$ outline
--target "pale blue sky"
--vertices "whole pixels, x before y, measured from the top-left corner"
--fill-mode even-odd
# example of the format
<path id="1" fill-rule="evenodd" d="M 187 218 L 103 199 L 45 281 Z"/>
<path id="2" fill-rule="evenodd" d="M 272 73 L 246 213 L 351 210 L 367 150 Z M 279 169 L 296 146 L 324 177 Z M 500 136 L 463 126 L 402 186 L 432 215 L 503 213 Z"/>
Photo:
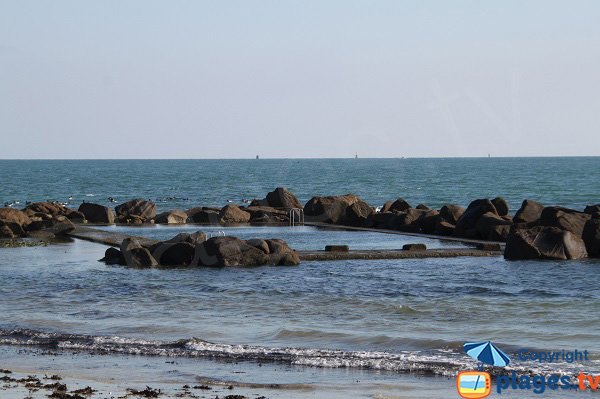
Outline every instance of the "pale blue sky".
<path id="1" fill-rule="evenodd" d="M 596 1 L 216 1 L 0 1 L 0 158 L 210 158 L 287 157 L 350 157 L 357 152 L 361 157 L 478 156 L 600 155 L 600 2 Z"/>

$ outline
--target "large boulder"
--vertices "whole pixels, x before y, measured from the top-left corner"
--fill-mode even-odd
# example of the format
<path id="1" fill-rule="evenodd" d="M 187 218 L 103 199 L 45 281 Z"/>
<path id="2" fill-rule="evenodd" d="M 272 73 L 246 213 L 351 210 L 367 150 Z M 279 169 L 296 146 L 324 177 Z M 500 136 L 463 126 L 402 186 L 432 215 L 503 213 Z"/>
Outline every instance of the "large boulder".
<path id="1" fill-rule="evenodd" d="M 188 221 L 195 223 L 215 225 L 218 225 L 220 219 L 219 214 L 219 210 L 213 208 L 201 207 L 197 207 L 185 211 L 188 217 Z"/>
<path id="2" fill-rule="evenodd" d="M 13 232 L 8 226 L 4 225 L 0 225 L 0 239 L 11 239 L 15 238 L 15 236 Z"/>
<path id="3" fill-rule="evenodd" d="M 206 235 L 203 231 L 198 231 L 193 233 L 180 233 L 165 242 L 166 243 L 175 243 L 184 242 L 189 243 L 193 245 L 197 245 L 201 244 L 206 241 Z"/>
<path id="4" fill-rule="evenodd" d="M 83 203 L 79 206 L 78 211 L 83 214 L 86 220 L 91 223 L 100 223 L 113 224 L 115 219 L 114 213 L 112 209 L 105 206 L 99 204 L 89 203 Z"/>
<path id="5" fill-rule="evenodd" d="M 600 257 L 600 219 L 595 218 L 587 221 L 584 227 L 582 237 L 586 247 L 589 257 Z"/>
<path id="6" fill-rule="evenodd" d="M 394 201 L 389 201 L 384 204 L 381 210 L 381 212 L 392 212 L 390 211 L 404 212 L 412 208 L 410 204 L 402 198 L 399 198 Z"/>
<path id="7" fill-rule="evenodd" d="M 477 231 L 480 237 L 486 240 L 495 241 L 505 241 L 511 230 L 512 223 L 491 212 L 487 212 L 478 219 L 476 226 Z"/>
<path id="8" fill-rule="evenodd" d="M 8 220 L 0 219 L 0 227 L 4 227 L 8 228 L 11 232 L 10 236 L 7 234 L 5 238 L 22 237 L 26 235 L 25 231 L 22 226 L 22 225 L 17 222 L 12 220 Z M 6 229 L 3 230 L 6 232 Z"/>
<path id="9" fill-rule="evenodd" d="M 281 187 L 277 187 L 274 191 L 268 193 L 266 197 L 266 201 L 270 207 L 291 209 L 294 208 L 303 208 L 303 206 L 295 195 L 285 188 Z"/>
<path id="10" fill-rule="evenodd" d="M 158 214 L 155 219 L 155 223 L 160 224 L 183 224 L 187 223 L 188 217 L 187 213 L 182 210 L 171 210 Z"/>
<path id="11" fill-rule="evenodd" d="M 374 212 L 373 208 L 363 201 L 358 196 L 351 194 L 345 194 L 347 195 L 337 196 L 313 197 L 304 207 L 304 213 L 307 221 L 319 222 L 353 226 L 362 226 L 365 222 L 370 214 Z"/>
<path id="12" fill-rule="evenodd" d="M 83 221 L 85 217 L 83 213 L 67 207 L 61 204 L 53 202 L 38 202 L 27 205 L 24 212 L 31 216 L 35 214 L 45 214 L 49 215 L 53 217 L 59 216 L 63 216 L 67 217 L 70 221 Z"/>
<path id="13" fill-rule="evenodd" d="M 579 259 L 586 257 L 587 253 L 584 241 L 579 237 L 569 231 L 563 230 L 553 227 L 540 226 L 525 230 L 517 230 L 509 235 L 507 238 L 504 257 L 509 260 L 532 259 L 554 259 L 558 260 Z"/>
<path id="14" fill-rule="evenodd" d="M 403 212 L 395 213 L 395 216 L 389 223 L 390 228 L 408 232 L 432 234 L 435 229 L 436 224 L 440 221 L 439 212 L 432 210 L 422 210 L 414 208 L 410 208 Z"/>
<path id="15" fill-rule="evenodd" d="M 158 264 L 162 266 L 187 266 L 192 264 L 195 256 L 195 245 L 191 243 L 183 241 L 178 242 L 164 242 L 157 246 L 152 252 L 153 258 L 157 260 Z"/>
<path id="16" fill-rule="evenodd" d="M 125 266 L 126 262 L 124 257 L 122 253 L 119 249 L 113 247 L 109 247 L 105 252 L 105 256 L 102 259 L 98 260 L 104 262 L 108 265 L 121 265 Z"/>
<path id="17" fill-rule="evenodd" d="M 447 222 L 453 225 L 457 225 L 456 224 L 465 211 L 465 208 L 455 204 L 447 204 L 442 207 L 439 212 L 441 217 Z"/>
<path id="18" fill-rule="evenodd" d="M 268 206 L 249 206 L 244 210 L 250 214 L 250 223 L 257 224 L 274 224 L 289 223 L 289 214 L 286 210 L 278 209 Z"/>
<path id="19" fill-rule="evenodd" d="M 255 266 L 268 264 L 269 260 L 269 256 L 259 249 L 238 238 L 225 236 L 227 237 L 213 237 L 204 242 L 203 245 L 196 247 L 196 255 L 195 260 L 199 266 L 223 267 L 228 266 Z"/>
<path id="20" fill-rule="evenodd" d="M 582 236 L 583 230 L 586 223 L 592 216 L 589 214 L 566 208 L 554 206 L 544 208 L 537 223 L 542 226 L 557 227 L 563 230 L 567 230 L 580 237 Z"/>
<path id="21" fill-rule="evenodd" d="M 396 214 L 391 212 L 375 212 L 370 214 L 364 224 L 364 227 L 370 228 L 374 228 L 385 229 L 391 228 L 391 223 L 396 216 Z"/>
<path id="22" fill-rule="evenodd" d="M 158 262 L 156 260 L 151 254 L 148 249 L 144 248 L 136 239 L 130 238 L 126 238 L 121 242 L 120 250 L 127 266 L 139 268 L 154 267 L 158 266 Z"/>
<path id="23" fill-rule="evenodd" d="M 142 222 L 147 223 L 152 221 L 156 216 L 156 205 L 152 201 L 140 199 L 134 199 L 114 207 L 115 211 L 119 220 L 119 221 L 127 223 L 135 223 L 141 220 Z"/>
<path id="24" fill-rule="evenodd" d="M 250 220 L 250 213 L 242 209 L 238 206 L 233 204 L 229 204 L 222 208 L 219 213 L 219 217 L 220 223 L 225 224 L 235 224 L 248 223 Z"/>
<path id="25" fill-rule="evenodd" d="M 301 262 L 299 256 L 295 251 L 291 249 L 285 241 L 280 239 L 269 239 L 265 240 L 267 245 L 269 249 L 269 263 L 273 265 L 284 266 L 290 266 L 297 265 Z"/>
<path id="26" fill-rule="evenodd" d="M 506 200 L 501 197 L 497 197 L 491 200 L 493 204 L 496 209 L 499 216 L 504 216 L 508 215 L 509 210 L 509 206 Z"/>
<path id="27" fill-rule="evenodd" d="M 600 204 L 596 204 L 598 205 L 590 205 L 586 206 L 584 212 L 591 215 L 600 215 Z"/>
<path id="28" fill-rule="evenodd" d="M 7 207 L 3 207 L 5 208 L 0 208 L 0 218 L 6 222 L 14 222 L 18 224 L 22 227 L 28 224 L 32 221 L 28 215 L 24 212 L 20 210 Z"/>
<path id="29" fill-rule="evenodd" d="M 456 223 L 456 227 L 454 231 L 454 236 L 461 237 L 474 238 L 478 237 L 478 234 L 476 226 L 480 217 L 488 212 L 498 216 L 497 210 L 493 204 L 489 199 L 478 199 L 471 202 L 465 211 Z"/>
<path id="30" fill-rule="evenodd" d="M 522 203 L 521 207 L 516 213 L 513 219 L 514 223 L 529 223 L 537 221 L 540 217 L 544 208 L 543 205 L 535 201 L 526 199 Z"/>

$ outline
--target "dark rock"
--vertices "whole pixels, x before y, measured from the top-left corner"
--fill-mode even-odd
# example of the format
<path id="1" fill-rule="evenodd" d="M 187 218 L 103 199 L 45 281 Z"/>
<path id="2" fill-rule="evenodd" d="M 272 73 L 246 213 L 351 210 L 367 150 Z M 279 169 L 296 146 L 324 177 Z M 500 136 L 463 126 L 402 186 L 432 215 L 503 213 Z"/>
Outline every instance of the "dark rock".
<path id="1" fill-rule="evenodd" d="M 302 209 L 304 207 L 302 205 L 295 195 L 285 188 L 281 187 L 277 187 L 274 191 L 268 193 L 266 197 L 267 202 L 269 206 L 277 208 L 284 208 L 289 209 L 294 208 L 298 208 Z"/>
<path id="2" fill-rule="evenodd" d="M 585 224 L 583 232 L 582 237 L 585 243 L 587 251 L 590 257 L 600 257 L 600 219 L 590 219 Z"/>
<path id="3" fill-rule="evenodd" d="M 294 266 L 300 264 L 300 259 L 298 254 L 294 251 L 290 251 L 280 254 L 273 254 L 273 264 L 277 266 Z"/>
<path id="4" fill-rule="evenodd" d="M 32 238 L 46 241 L 53 240 L 56 238 L 55 234 L 45 230 L 39 230 L 35 231 L 31 231 L 26 234 L 28 238 Z"/>
<path id="5" fill-rule="evenodd" d="M 31 219 L 27 214 L 20 210 L 6 207 L 4 208 L 0 208 L 0 218 L 6 222 L 13 222 L 17 223 L 22 227 L 26 226 L 27 224 L 31 223 Z"/>
<path id="6" fill-rule="evenodd" d="M 591 217 L 591 215 L 566 208 L 554 206 L 552 207 L 545 207 L 542 212 L 540 217 L 537 222 L 541 226 L 557 227 L 563 230 L 567 230 L 580 237 L 582 236 L 583 231 L 585 224 Z"/>
<path id="7" fill-rule="evenodd" d="M 124 224 L 130 224 L 139 225 L 151 222 L 153 220 L 147 220 L 144 218 L 140 216 L 136 215 L 120 215 L 116 217 L 116 221 L 119 223 Z"/>
<path id="8" fill-rule="evenodd" d="M 350 194 L 339 196 L 315 197 L 308 201 L 304 208 L 305 217 L 307 221 L 355 226 L 359 226 L 363 225 L 373 210 L 370 206 L 355 195 Z"/>
<path id="9" fill-rule="evenodd" d="M 85 216 L 82 212 L 73 210 L 70 210 L 72 211 L 65 215 L 66 218 L 75 223 L 82 223 L 86 220 Z"/>
<path id="10" fill-rule="evenodd" d="M 326 245 L 325 247 L 325 251 L 328 252 L 349 252 L 349 246 L 347 245 Z"/>
<path id="11" fill-rule="evenodd" d="M 586 206 L 584 212 L 591 215 L 599 214 L 600 212 L 600 204 L 596 204 L 598 205 L 590 205 Z"/>
<path id="12" fill-rule="evenodd" d="M 508 215 L 509 209 L 508 202 L 507 204 L 506 200 L 501 197 L 497 197 L 492 200 L 493 205 L 496 209 L 499 216 L 504 216 Z"/>
<path id="13" fill-rule="evenodd" d="M 510 232 L 512 224 L 511 222 L 505 220 L 492 212 L 487 212 L 479 218 L 476 224 L 476 229 L 480 237 L 486 240 L 495 241 L 505 241 Z"/>
<path id="14" fill-rule="evenodd" d="M 8 220 L 0 219 L 0 227 L 8 227 L 11 231 L 15 238 L 16 237 L 21 237 L 25 236 L 26 233 L 21 224 L 13 220 Z M 9 238 L 14 238 L 12 237 L 6 237 Z"/>
<path id="15" fill-rule="evenodd" d="M 47 219 L 43 220 L 39 220 L 33 221 L 25 227 L 25 231 L 29 232 L 34 231 L 42 230 L 43 229 L 52 226 L 53 222 L 52 219 Z"/>
<path id="16" fill-rule="evenodd" d="M 287 241 L 285 241 L 281 239 L 276 239 L 272 238 L 274 239 L 269 239 L 265 240 L 269 248 L 269 254 L 282 253 L 287 251 L 290 250 L 290 249 L 286 242 Z"/>
<path id="17" fill-rule="evenodd" d="M 429 210 L 431 209 L 427 206 L 423 204 L 418 204 L 416 207 L 416 209 L 425 210 Z"/>
<path id="18" fill-rule="evenodd" d="M 187 213 L 181 210 L 171 210 L 158 214 L 155 219 L 155 223 L 160 224 L 183 224 L 187 223 L 188 216 Z"/>
<path id="19" fill-rule="evenodd" d="M 250 213 L 243 210 L 237 205 L 229 204 L 222 208 L 219 214 L 220 222 L 223 224 L 233 224 L 248 223 L 250 220 Z"/>
<path id="20" fill-rule="evenodd" d="M 404 244 L 402 248 L 403 250 L 408 251 L 423 251 L 427 249 L 426 245 L 421 243 L 414 243 L 412 244 Z"/>
<path id="21" fill-rule="evenodd" d="M 51 225 L 44 228 L 43 230 L 47 232 L 51 233 L 57 236 L 64 235 L 74 230 L 75 228 L 74 224 L 65 216 L 55 216 L 51 221 Z"/>
<path id="22" fill-rule="evenodd" d="M 202 246 L 196 246 L 196 260 L 200 266 L 222 267 L 227 266 L 252 266 L 265 265 L 269 263 L 269 256 L 262 251 L 248 244 L 239 238 L 231 237 L 213 237 L 204 242 Z M 200 247 L 203 252 L 199 257 L 198 251 Z"/>
<path id="23" fill-rule="evenodd" d="M 120 220 L 130 220 L 134 221 L 141 219 L 144 223 L 148 223 L 155 219 L 156 215 L 156 205 L 152 201 L 140 199 L 134 199 L 115 207 L 116 214 Z"/>
<path id="24" fill-rule="evenodd" d="M 175 243 L 184 242 L 189 243 L 193 245 L 198 245 L 203 243 L 207 238 L 205 233 L 201 231 L 199 231 L 192 233 L 179 233 L 174 237 L 164 242 L 167 243 Z"/>
<path id="25" fill-rule="evenodd" d="M 115 219 L 114 213 L 112 209 L 99 204 L 89 203 L 83 203 L 78 207 L 79 212 L 83 214 L 86 220 L 90 223 L 100 223 L 113 224 Z"/>
<path id="26" fill-rule="evenodd" d="M 389 201 L 384 204 L 382 209 L 381 212 L 391 212 L 393 211 L 402 212 L 406 211 L 411 208 L 410 204 L 402 198 L 398 198 L 397 200 L 393 201 Z"/>
<path id="27" fill-rule="evenodd" d="M 516 213 L 513 219 L 514 223 L 528 223 L 537 221 L 540 217 L 544 207 L 543 205 L 535 201 L 525 199 L 520 208 Z"/>
<path id="28" fill-rule="evenodd" d="M 476 238 L 478 234 L 476 227 L 477 222 L 482 215 L 489 212 L 497 216 L 498 214 L 495 207 L 489 199 L 478 199 L 471 202 L 465 211 L 456 223 L 456 227 L 454 231 L 454 236 L 472 238 Z"/>
<path id="29" fill-rule="evenodd" d="M 208 224 L 213 225 L 218 225 L 220 217 L 219 216 L 219 211 L 209 208 L 202 207 L 187 209 L 186 213 L 188 216 L 188 220 L 194 223 Z"/>
<path id="30" fill-rule="evenodd" d="M 122 253 L 125 260 L 125 264 L 130 267 L 135 267 L 139 268 L 148 267 L 153 267 L 158 266 L 158 263 L 148 250 L 148 249 L 142 247 L 140 243 L 136 240 L 132 238 L 127 238 L 123 240 L 120 248 Z"/>
<path id="31" fill-rule="evenodd" d="M 587 255 L 585 244 L 581 238 L 568 231 L 553 227 L 540 226 L 525 230 L 518 230 L 507 237 L 507 239 L 504 257 L 509 260 L 530 259 L 554 259 L 558 260 L 579 259 L 586 257 Z"/>
<path id="32" fill-rule="evenodd" d="M 434 233 L 435 235 L 444 236 L 452 236 L 454 232 L 455 227 L 456 226 L 444 220 L 439 222 L 438 222 L 435 227 Z"/>
<path id="33" fill-rule="evenodd" d="M 444 220 L 453 225 L 456 225 L 457 221 L 458 221 L 465 211 L 465 208 L 458 205 L 453 204 L 449 204 L 443 206 L 440 210 L 440 215 Z"/>
<path id="34" fill-rule="evenodd" d="M 266 254 L 270 254 L 270 251 L 268 243 L 265 240 L 261 239 L 248 239 L 250 240 L 246 240 L 246 243 L 262 251 Z"/>
<path id="35" fill-rule="evenodd" d="M 157 246 L 152 252 L 152 255 L 157 261 L 160 266 L 187 266 L 192 264 L 195 256 L 195 245 L 188 242 L 175 242 L 173 243 L 165 242 Z"/>
<path id="36" fill-rule="evenodd" d="M 368 216 L 363 226 L 369 228 L 374 228 L 385 229 L 390 228 L 391 224 L 390 223 L 396 215 L 391 212 L 380 212 L 376 213 L 373 213 Z"/>
<path id="37" fill-rule="evenodd" d="M 105 256 L 101 259 L 99 260 L 104 262 L 108 265 L 126 265 L 126 262 L 124 257 L 122 253 L 119 249 L 113 247 L 109 247 L 105 252 Z"/>
<path id="38" fill-rule="evenodd" d="M 250 213 L 250 222 L 254 224 L 276 224 L 289 223 L 289 214 L 287 211 L 267 206 L 250 206 L 244 209 L 246 212 Z"/>
<path id="39" fill-rule="evenodd" d="M 0 238 L 5 239 L 11 239 L 15 238 L 15 236 L 11 229 L 7 226 L 6 225 L 2 225 L 1 227 L 0 225 Z"/>
<path id="40" fill-rule="evenodd" d="M 395 218 L 390 222 L 391 228 L 402 231 L 420 233 L 428 232 L 429 233 L 433 232 L 438 221 L 440 220 L 438 211 L 430 210 L 428 211 L 411 208 L 404 212 L 397 213 Z"/>

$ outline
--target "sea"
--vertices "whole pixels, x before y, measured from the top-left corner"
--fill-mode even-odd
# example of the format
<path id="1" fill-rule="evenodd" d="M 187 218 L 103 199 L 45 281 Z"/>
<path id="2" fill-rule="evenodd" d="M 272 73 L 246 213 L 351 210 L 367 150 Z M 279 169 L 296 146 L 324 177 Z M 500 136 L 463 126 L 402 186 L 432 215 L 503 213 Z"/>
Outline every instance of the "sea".
<path id="1" fill-rule="evenodd" d="M 97 379 L 109 373 L 102 359 L 140 379 L 151 378 L 154 384 L 185 380 L 245 382 L 247 389 L 267 390 L 269 397 L 420 397 L 457 397 L 454 378 L 458 371 L 477 369 L 479 364 L 462 351 L 464 342 L 491 341 L 512 359 L 507 369 L 521 373 L 575 375 L 582 371 L 600 374 L 600 261 L 591 259 L 575 261 L 506 261 L 502 257 L 472 258 L 322 261 L 304 262 L 298 267 L 134 269 L 98 263 L 106 248 L 99 244 L 73 240 L 47 246 L 0 249 L 0 367 L 35 371 L 37 365 L 75 370 L 85 369 Z M 294 192 L 303 203 L 318 195 L 356 194 L 375 207 L 401 197 L 414 206 L 421 203 L 436 209 L 449 202 L 465 206 L 475 198 L 505 197 L 513 214 L 525 198 L 582 210 L 587 205 L 600 203 L 600 157 L 562 158 L 338 159 L 160 160 L 0 160 L 0 202 L 22 208 L 28 202 L 53 200 L 75 208 L 85 201 L 111 206 L 137 197 L 156 201 L 159 211 L 241 203 L 283 186 Z M 467 244 L 394 234 L 324 229 L 309 226 L 279 227 L 240 226 L 234 227 L 185 225 L 140 227 L 104 226 L 108 230 L 164 240 L 184 231 L 204 230 L 209 236 L 226 234 L 245 238 L 283 238 L 295 249 L 321 249 L 327 244 L 346 244 L 355 249 L 396 249 L 407 243 L 424 242 L 431 248 L 459 247 Z M 571 351 L 589 351 L 587 360 L 540 362 L 523 354 Z M 514 397 L 536 397 L 530 391 Z M 287 389 L 272 389 L 276 381 Z"/>

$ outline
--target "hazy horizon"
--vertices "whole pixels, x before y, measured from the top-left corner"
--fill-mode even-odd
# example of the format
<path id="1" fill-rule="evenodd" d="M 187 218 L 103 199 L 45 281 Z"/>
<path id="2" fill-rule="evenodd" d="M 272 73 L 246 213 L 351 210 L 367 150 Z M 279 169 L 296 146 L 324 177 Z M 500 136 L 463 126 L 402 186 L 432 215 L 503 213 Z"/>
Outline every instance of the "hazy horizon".
<path id="1" fill-rule="evenodd" d="M 600 156 L 600 76 L 600 25 L 600 3 L 592 1 L 509 1 L 494 3 L 470 1 L 341 1 L 129 1 L 85 2 L 72 1 L 0 1 L 0 139 L 0 159 L 250 159 L 258 155 L 263 159 L 353 158 L 429 158 L 553 156 Z"/>

